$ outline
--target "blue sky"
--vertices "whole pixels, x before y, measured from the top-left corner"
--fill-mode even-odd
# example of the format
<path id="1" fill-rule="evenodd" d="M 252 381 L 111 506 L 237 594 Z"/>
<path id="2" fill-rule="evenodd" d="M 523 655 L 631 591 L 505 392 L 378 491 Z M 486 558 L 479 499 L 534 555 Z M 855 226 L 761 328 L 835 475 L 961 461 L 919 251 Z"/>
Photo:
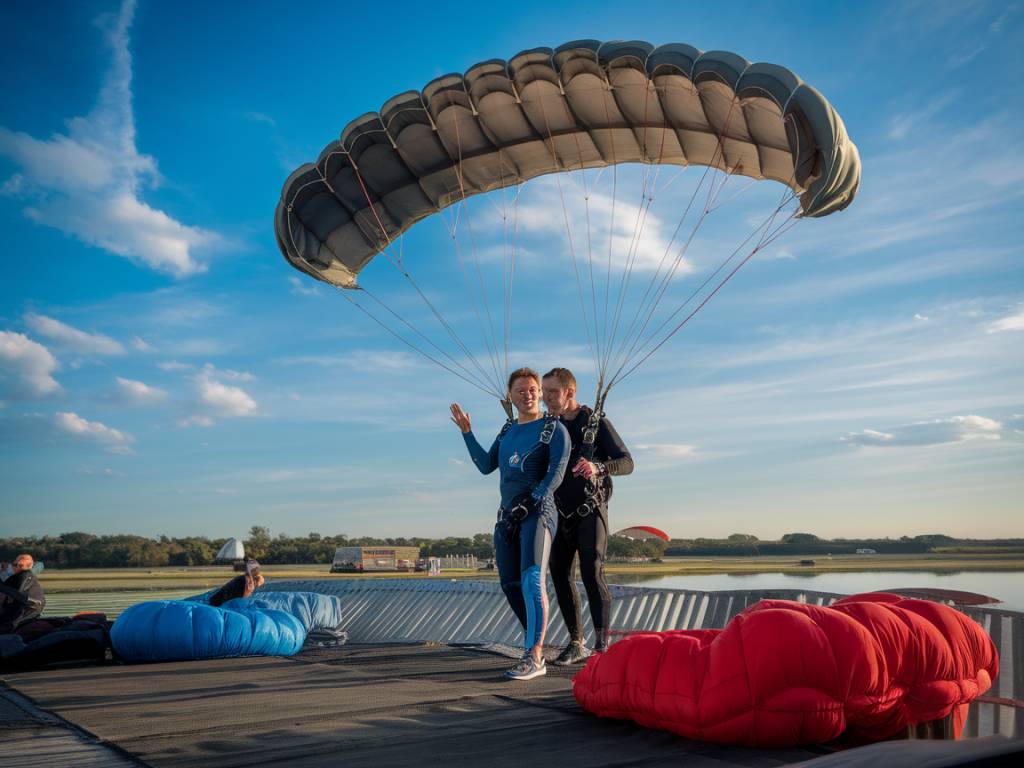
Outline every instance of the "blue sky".
<path id="1" fill-rule="evenodd" d="M 998 2 L 759 3 L 712 6 L 699 13 L 674 3 L 522 3 L 501 15 L 490 5 L 391 4 L 385 16 L 367 4 L 307 3 L 301 11 L 274 4 L 141 2 L 5 4 L 0 12 L 0 225 L 6 235 L 0 296 L 0 536 L 70 532 L 241 535 L 254 523 L 292 534 L 455 536 L 488 530 L 496 501 L 495 479 L 476 474 L 446 413 L 452 399 L 470 409 L 482 441 L 499 428 L 502 415 L 494 401 L 398 344 L 331 289 L 293 271 L 276 250 L 271 219 L 284 179 L 357 117 L 397 93 L 482 60 L 581 38 L 683 42 L 786 65 L 824 93 L 842 116 L 863 157 L 863 184 L 848 211 L 799 225 L 751 261 L 694 320 L 611 395 L 607 410 L 637 459 L 637 472 L 617 484 L 613 524 L 655 524 L 680 537 L 810 531 L 827 537 L 942 532 L 965 536 L 1020 536 L 1024 475 L 1024 277 L 1021 241 L 1024 5 Z M 595 385 L 563 234 L 550 220 L 557 190 L 549 178 L 525 185 L 511 363 L 575 368 L 585 401 Z M 425 289 L 460 329 L 472 330 L 473 317 L 440 221 L 426 221 L 404 241 Z M 682 263 L 680 291 L 702 278 L 723 257 L 721 242 L 778 196 L 779 187 L 740 185 Z M 375 264 L 360 279 L 425 329 L 430 319 L 393 273 Z M 690 172 L 652 208 L 640 256 L 664 245 Z M 501 247 L 500 199 L 467 206 L 484 258 Z M 639 184 L 636 169 L 622 169 L 621 183 Z M 579 227 L 579 193 L 567 210 Z"/>

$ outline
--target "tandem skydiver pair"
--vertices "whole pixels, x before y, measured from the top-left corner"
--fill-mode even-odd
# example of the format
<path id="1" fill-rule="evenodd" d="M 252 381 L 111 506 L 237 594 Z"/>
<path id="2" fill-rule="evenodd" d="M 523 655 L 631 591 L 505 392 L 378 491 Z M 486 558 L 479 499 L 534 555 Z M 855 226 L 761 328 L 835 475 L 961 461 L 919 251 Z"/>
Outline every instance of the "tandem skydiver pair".
<path id="1" fill-rule="evenodd" d="M 583 580 L 587 591 L 595 632 L 595 649 L 604 651 L 611 598 L 602 570 L 607 540 L 607 503 L 611 493 L 610 474 L 627 474 L 633 470 L 633 460 L 608 421 L 576 401 L 576 380 L 569 370 L 557 367 L 541 378 L 533 369 L 521 368 L 509 375 L 508 397 L 518 416 L 506 423 L 486 452 L 472 433 L 470 415 L 454 402 L 451 406 L 452 421 L 460 428 L 473 462 L 484 475 L 500 469 L 500 505 L 494 532 L 494 544 L 500 583 L 511 608 L 524 628 L 524 657 L 505 674 L 509 679 L 528 680 L 546 674 L 543 644 L 548 618 L 546 583 L 549 561 L 559 603 L 571 640 L 554 663 L 571 664 L 584 660 L 590 653 L 584 646 L 578 594 L 575 589 L 574 560 L 579 552 Z M 541 415 L 541 397 L 550 411 Z M 571 459 L 572 472 L 565 474 Z"/>

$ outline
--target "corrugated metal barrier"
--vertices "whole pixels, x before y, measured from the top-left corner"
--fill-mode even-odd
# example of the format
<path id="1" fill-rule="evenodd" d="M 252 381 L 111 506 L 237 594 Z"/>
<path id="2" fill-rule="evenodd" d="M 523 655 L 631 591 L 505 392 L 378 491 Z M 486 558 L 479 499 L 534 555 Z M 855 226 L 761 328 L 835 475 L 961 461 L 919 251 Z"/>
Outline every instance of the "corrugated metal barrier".
<path id="1" fill-rule="evenodd" d="M 388 643 L 433 642 L 445 644 L 466 643 L 519 645 L 523 631 L 507 606 L 498 582 L 492 581 L 381 579 L 277 580 L 263 588 L 270 591 L 310 591 L 341 596 L 345 601 L 345 628 L 352 643 Z M 610 625 L 613 632 L 620 635 L 639 631 L 720 628 L 743 609 L 763 599 L 783 599 L 827 606 L 842 595 L 808 590 L 761 590 L 705 591 L 662 589 L 611 585 L 614 600 Z M 1024 613 L 971 606 L 962 610 L 987 630 L 1000 652 L 1000 673 L 988 694 L 972 704 L 964 736 L 1024 735 L 1024 659 Z M 568 634 L 556 605 L 552 604 L 546 643 L 557 646 L 568 642 Z M 579 584 L 583 616 L 588 613 L 586 594 Z"/>

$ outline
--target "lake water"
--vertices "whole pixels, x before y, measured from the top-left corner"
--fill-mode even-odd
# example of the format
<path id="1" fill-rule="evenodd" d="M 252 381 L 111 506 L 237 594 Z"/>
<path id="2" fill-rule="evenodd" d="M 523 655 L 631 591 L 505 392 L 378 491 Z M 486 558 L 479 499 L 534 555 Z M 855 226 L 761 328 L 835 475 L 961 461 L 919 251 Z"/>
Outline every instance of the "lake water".
<path id="1" fill-rule="evenodd" d="M 800 589 L 847 594 L 902 588 L 933 588 L 966 591 L 994 597 L 1002 601 L 997 607 L 1024 612 L 1024 571 L 938 573 L 927 571 L 872 571 L 867 572 L 818 573 L 803 575 L 773 573 L 663 576 L 651 577 L 620 575 L 608 578 L 613 583 L 649 587 L 697 590 L 731 590 Z"/>
<path id="2" fill-rule="evenodd" d="M 661 576 L 609 575 L 609 581 L 618 584 L 676 589 L 709 590 L 801 589 L 846 594 L 900 588 L 937 588 L 958 590 L 991 596 L 1004 601 L 997 607 L 1024 612 L 1024 571 L 939 573 L 926 571 L 871 571 L 796 575 L 775 573 Z M 186 590 L 149 590 L 48 593 L 44 616 L 70 615 L 81 610 L 103 611 L 112 619 L 130 605 L 148 600 L 179 599 L 204 591 L 198 587 Z"/>

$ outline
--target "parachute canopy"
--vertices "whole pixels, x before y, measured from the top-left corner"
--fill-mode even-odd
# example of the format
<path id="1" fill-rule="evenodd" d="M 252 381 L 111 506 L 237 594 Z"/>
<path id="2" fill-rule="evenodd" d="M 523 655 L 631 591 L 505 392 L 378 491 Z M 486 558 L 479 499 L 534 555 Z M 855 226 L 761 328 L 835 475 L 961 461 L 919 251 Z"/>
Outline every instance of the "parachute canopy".
<path id="1" fill-rule="evenodd" d="M 661 530 L 650 526 L 635 526 L 620 530 L 613 534 L 615 536 L 621 536 L 633 539 L 645 540 L 648 539 L 659 539 L 667 542 L 671 539 L 668 534 Z"/>
<path id="2" fill-rule="evenodd" d="M 854 199 L 860 176 L 859 155 L 840 118 L 822 95 L 783 66 L 751 62 L 725 51 L 702 52 L 686 44 L 651 45 L 647 42 L 579 40 L 558 47 L 527 50 L 506 61 L 494 59 L 472 66 L 464 75 L 450 74 L 431 81 L 421 92 L 407 91 L 386 101 L 379 112 L 366 113 L 345 126 L 339 140 L 327 145 L 316 162 L 299 167 L 286 181 L 276 213 L 275 230 L 280 251 L 295 268 L 338 287 L 352 288 L 365 265 L 415 222 L 471 196 L 522 183 L 539 175 L 626 163 L 704 165 L 735 175 L 779 181 L 799 196 L 802 216 L 819 217 L 843 209 Z"/>

